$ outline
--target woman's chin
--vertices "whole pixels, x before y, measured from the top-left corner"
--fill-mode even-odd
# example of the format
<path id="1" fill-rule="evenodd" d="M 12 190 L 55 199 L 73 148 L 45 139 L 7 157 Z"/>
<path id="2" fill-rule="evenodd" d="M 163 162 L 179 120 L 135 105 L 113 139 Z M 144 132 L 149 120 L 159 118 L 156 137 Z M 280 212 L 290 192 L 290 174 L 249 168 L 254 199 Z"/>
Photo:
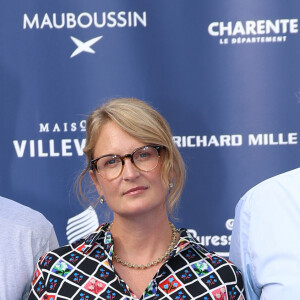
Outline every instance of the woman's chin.
<path id="1" fill-rule="evenodd" d="M 135 204 L 131 203 L 131 204 L 125 207 L 121 210 L 115 211 L 114 213 L 119 215 L 123 217 L 134 218 L 134 217 L 151 215 L 153 218 L 158 212 L 160 215 L 163 208 L 160 206 L 146 205 L 143 203 L 140 204 L 136 203 Z"/>

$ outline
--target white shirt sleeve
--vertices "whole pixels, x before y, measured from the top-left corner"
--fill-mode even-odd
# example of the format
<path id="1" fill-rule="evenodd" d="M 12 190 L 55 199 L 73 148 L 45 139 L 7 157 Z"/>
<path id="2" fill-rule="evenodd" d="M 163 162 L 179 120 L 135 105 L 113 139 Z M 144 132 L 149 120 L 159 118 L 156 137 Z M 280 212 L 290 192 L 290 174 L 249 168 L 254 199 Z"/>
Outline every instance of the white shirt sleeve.
<path id="1" fill-rule="evenodd" d="M 50 234 L 47 239 L 45 243 L 41 247 L 37 248 L 35 253 L 34 254 L 34 259 L 35 263 L 34 267 L 35 267 L 37 262 L 38 262 L 39 258 L 47 252 L 55 249 L 59 247 L 58 241 L 53 227 L 50 223 L 49 226 L 51 226 L 51 229 L 49 230 Z"/>
<path id="2" fill-rule="evenodd" d="M 230 255 L 229 259 L 241 270 L 243 276 L 247 299 L 255 300 L 260 299 L 261 290 L 257 285 L 255 278 L 255 274 L 253 271 L 253 266 L 248 248 L 249 240 L 249 228 L 250 216 L 248 207 L 249 203 L 245 202 L 245 199 L 241 199 L 236 207 L 234 225 L 231 242 L 230 251 Z"/>
<path id="3" fill-rule="evenodd" d="M 230 251 L 230 259 L 241 269 L 245 283 L 246 292 L 248 299 L 254 300 L 259 299 L 268 300 L 299 299 L 300 271 L 300 168 L 292 171 L 279 175 L 261 183 L 252 189 L 241 199 L 236 208 L 236 213 Z"/>
<path id="4" fill-rule="evenodd" d="M 31 282 L 38 259 L 46 252 L 58 247 L 58 242 L 52 224 L 40 213 L 32 209 L 14 201 L 4 198 L 0 196 L 0 254 L 0 299 L 21 299 L 25 300 L 29 291 Z"/>

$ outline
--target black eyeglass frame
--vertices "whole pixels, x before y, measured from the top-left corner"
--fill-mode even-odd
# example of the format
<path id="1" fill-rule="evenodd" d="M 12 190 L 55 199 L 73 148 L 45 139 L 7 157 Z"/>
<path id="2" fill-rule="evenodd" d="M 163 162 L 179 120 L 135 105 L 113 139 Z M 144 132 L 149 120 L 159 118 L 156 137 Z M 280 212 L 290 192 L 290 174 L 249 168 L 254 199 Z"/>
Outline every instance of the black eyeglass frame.
<path id="1" fill-rule="evenodd" d="M 97 169 L 97 161 L 102 158 L 106 157 L 111 156 L 114 158 L 118 158 L 120 159 L 122 163 L 122 167 L 120 172 L 119 175 L 111 179 L 112 180 L 117 178 L 122 174 L 124 167 L 126 158 L 130 158 L 131 163 L 139 170 L 144 172 L 148 172 L 144 170 L 143 170 L 136 166 L 136 165 L 134 162 L 133 157 L 136 152 L 144 148 L 149 147 L 156 149 L 156 150 L 158 154 L 158 159 L 159 159 L 161 155 L 161 151 L 166 149 L 166 147 L 162 145 L 155 145 L 149 144 L 151 145 L 146 145 L 135 149 L 131 154 L 126 154 L 122 156 L 121 155 L 113 154 L 109 154 L 103 155 L 92 160 L 91 159 L 90 165 L 90 169 L 97 172 L 101 177 L 101 175 Z M 147 171 L 150 171 L 156 168 L 158 166 L 157 165 L 152 169 Z"/>

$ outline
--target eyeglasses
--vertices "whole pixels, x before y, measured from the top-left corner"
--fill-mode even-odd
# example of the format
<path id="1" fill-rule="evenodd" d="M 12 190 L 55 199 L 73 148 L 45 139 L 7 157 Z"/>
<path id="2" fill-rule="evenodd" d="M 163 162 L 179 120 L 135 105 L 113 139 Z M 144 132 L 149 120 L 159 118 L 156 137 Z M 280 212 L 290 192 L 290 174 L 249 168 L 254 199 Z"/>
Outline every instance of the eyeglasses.
<path id="1" fill-rule="evenodd" d="M 158 164 L 161 152 L 166 147 L 159 145 L 145 145 L 147 146 L 140 147 L 136 149 L 130 154 L 126 154 L 123 156 L 111 154 L 104 155 L 94 159 L 90 163 L 90 169 L 95 171 L 102 177 L 109 180 L 115 179 L 121 175 L 124 168 L 126 158 L 130 158 L 131 163 L 135 166 L 138 170 L 148 172 L 156 168 Z"/>

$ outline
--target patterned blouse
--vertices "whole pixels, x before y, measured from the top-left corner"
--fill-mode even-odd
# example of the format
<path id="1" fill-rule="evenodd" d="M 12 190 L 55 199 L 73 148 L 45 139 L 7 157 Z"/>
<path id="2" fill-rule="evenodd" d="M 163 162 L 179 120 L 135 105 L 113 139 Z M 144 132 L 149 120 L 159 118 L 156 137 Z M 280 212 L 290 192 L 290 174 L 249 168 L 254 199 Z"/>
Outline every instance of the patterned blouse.
<path id="1" fill-rule="evenodd" d="M 129 300 L 138 299 L 122 279 L 115 271 L 112 263 L 113 241 L 111 233 L 107 231 L 108 223 L 101 225 L 98 230 L 87 237 L 69 245 L 57 249 L 48 253 L 41 257 L 34 275 L 28 300 L 61 300 L 65 299 L 88 300 L 100 299 L 111 300 L 125 299 Z M 140 299 L 164 299 L 187 300 L 191 299 L 212 300 L 245 300 L 244 288 L 241 273 L 231 262 L 206 249 L 185 229 L 180 229 L 180 237 L 169 258 L 161 267 L 147 287 Z"/>

